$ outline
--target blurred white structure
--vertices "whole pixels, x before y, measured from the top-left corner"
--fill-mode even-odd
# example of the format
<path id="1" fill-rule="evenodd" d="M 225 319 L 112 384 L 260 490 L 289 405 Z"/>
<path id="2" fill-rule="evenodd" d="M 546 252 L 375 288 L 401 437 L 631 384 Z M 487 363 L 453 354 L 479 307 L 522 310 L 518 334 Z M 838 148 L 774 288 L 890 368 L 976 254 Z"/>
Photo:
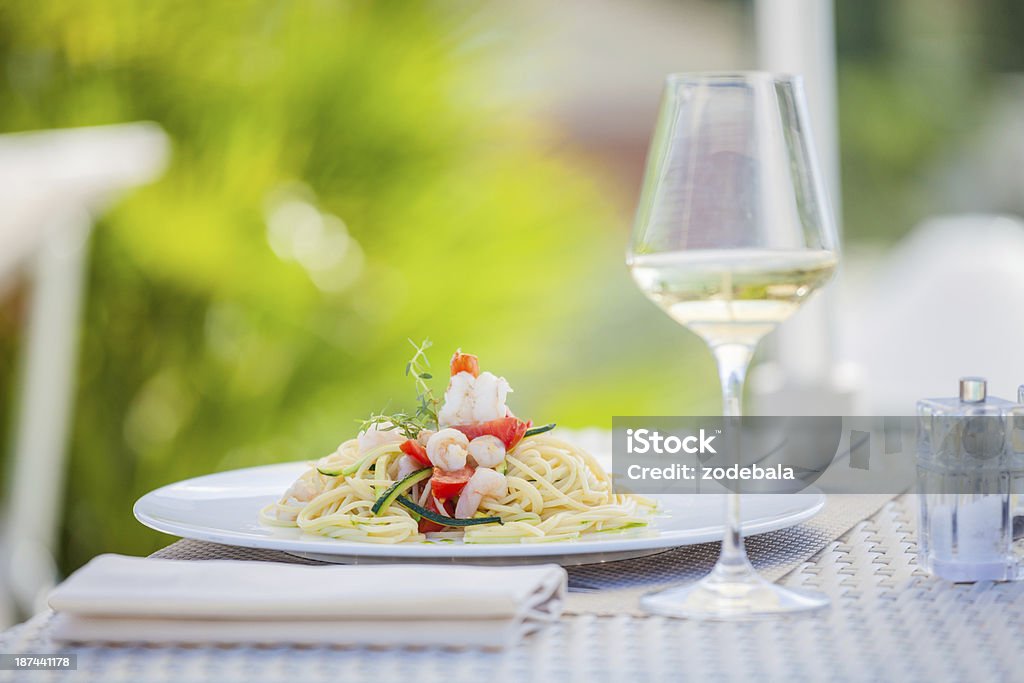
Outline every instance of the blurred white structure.
<path id="1" fill-rule="evenodd" d="M 167 137 L 156 124 L 141 123 L 101 127 L 0 135 L 0 291 L 21 271 L 28 273 L 32 288 L 18 393 L 19 401 L 10 472 L 4 479 L 5 508 L 0 526 L 0 626 L 13 622 L 16 611 L 31 613 L 57 578 L 54 558 L 64 485 L 66 440 L 71 412 L 81 302 L 91 216 L 120 192 L 155 178 L 163 170 L 168 148 Z"/>
<path id="2" fill-rule="evenodd" d="M 510 55 L 504 73 L 500 73 L 501 91 L 519 102 L 535 100 L 539 108 L 589 157 L 598 159 L 623 193 L 623 206 L 633 211 L 666 74 L 676 71 L 748 69 L 755 55 L 745 32 L 746 10 L 738 4 L 707 0 L 640 0 L 626 3 L 619 0 L 520 0 L 514 3 L 489 3 L 504 15 L 499 21 L 519 24 L 518 34 L 529 37 L 519 51 Z"/>
<path id="3" fill-rule="evenodd" d="M 769 344 L 771 358 L 755 368 L 751 374 L 752 412 L 760 414 L 848 414 L 856 412 L 859 371 L 852 363 L 840 356 L 836 336 L 835 281 L 815 296 L 773 335 Z M 804 79 L 813 139 L 838 229 L 841 216 L 834 11 L 833 0 L 759 0 L 754 3 L 760 68 L 769 71 L 801 74 Z"/>
<path id="4" fill-rule="evenodd" d="M 1018 386 L 1024 382 L 1024 248 L 1024 221 L 1018 218 L 977 214 L 934 218 L 921 225 L 904 241 L 881 257 L 851 258 L 842 294 L 844 313 L 841 334 L 844 352 L 857 361 L 864 371 L 864 409 L 873 415 L 912 415 L 917 398 L 954 396 L 957 378 L 964 375 L 982 375 L 989 379 L 989 394 L 1015 400 Z"/>

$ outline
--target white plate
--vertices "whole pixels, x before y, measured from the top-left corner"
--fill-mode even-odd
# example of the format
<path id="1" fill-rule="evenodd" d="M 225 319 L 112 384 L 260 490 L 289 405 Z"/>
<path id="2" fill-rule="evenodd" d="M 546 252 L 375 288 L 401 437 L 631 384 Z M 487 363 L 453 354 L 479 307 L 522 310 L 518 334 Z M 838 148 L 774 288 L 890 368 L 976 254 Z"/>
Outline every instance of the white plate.
<path id="1" fill-rule="evenodd" d="M 712 494 L 659 496 L 664 512 L 655 517 L 651 529 L 639 529 L 616 534 L 598 534 L 578 540 L 537 544 L 506 544 L 418 543 L 386 545 L 344 541 L 303 534 L 297 529 L 264 527 L 257 519 L 259 509 L 276 499 L 309 466 L 305 463 L 289 463 L 236 470 L 193 478 L 152 491 L 135 502 L 134 513 L 138 520 L 151 528 L 180 537 L 249 548 L 272 549 L 321 560 L 342 563 L 420 562 L 519 563 L 555 562 L 568 565 L 616 560 L 656 553 L 678 546 L 722 540 L 724 533 L 724 505 L 721 495 Z M 808 519 L 820 510 L 826 498 L 818 492 L 789 495 L 776 494 L 744 495 L 742 508 L 744 533 L 751 535 L 784 528 Z"/>

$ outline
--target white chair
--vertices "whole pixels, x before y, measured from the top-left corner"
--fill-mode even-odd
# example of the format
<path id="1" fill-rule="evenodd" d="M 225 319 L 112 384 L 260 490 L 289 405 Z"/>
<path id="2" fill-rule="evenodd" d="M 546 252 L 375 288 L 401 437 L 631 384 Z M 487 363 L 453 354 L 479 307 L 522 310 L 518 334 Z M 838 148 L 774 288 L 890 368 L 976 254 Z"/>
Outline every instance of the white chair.
<path id="1" fill-rule="evenodd" d="M 0 628 L 14 622 L 18 612 L 31 613 L 40 607 L 42 598 L 57 579 L 55 551 L 64 479 L 66 439 L 71 409 L 84 270 L 92 216 L 120 192 L 152 180 L 162 172 L 169 146 L 165 133 L 154 123 L 133 124 L 0 135 L 0 294 L 18 272 L 26 271 L 31 280 L 32 290 L 20 377 L 13 447 L 5 495 L 5 512 L 0 521 Z"/>
<path id="2" fill-rule="evenodd" d="M 960 375 L 980 375 L 988 377 L 990 394 L 1015 400 L 1017 386 L 1024 383 L 1024 224 L 1016 217 L 985 215 L 961 215 L 933 218 L 920 226 L 907 238 L 874 264 L 853 264 L 848 275 L 840 338 L 845 347 L 843 355 L 857 361 L 863 373 L 863 399 L 869 415 L 912 415 L 918 398 L 955 395 Z"/>

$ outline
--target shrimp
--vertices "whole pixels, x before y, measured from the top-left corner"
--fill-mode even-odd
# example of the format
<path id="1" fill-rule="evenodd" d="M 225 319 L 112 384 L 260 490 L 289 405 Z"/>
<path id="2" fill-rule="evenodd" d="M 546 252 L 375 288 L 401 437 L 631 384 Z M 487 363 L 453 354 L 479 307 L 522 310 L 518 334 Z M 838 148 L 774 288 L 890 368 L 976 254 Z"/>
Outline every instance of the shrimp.
<path id="1" fill-rule="evenodd" d="M 464 434 L 455 429 L 445 428 L 435 433 L 429 439 L 426 447 L 428 457 L 432 464 L 446 471 L 455 471 L 465 467 L 468 454 L 469 440 Z"/>
<path id="2" fill-rule="evenodd" d="M 315 468 L 311 468 L 296 480 L 282 496 L 282 502 L 307 503 L 324 491 L 326 487 L 325 477 L 318 472 Z"/>
<path id="3" fill-rule="evenodd" d="M 468 450 L 470 455 L 478 466 L 482 467 L 493 468 L 499 464 L 504 460 L 506 453 L 506 449 L 504 444 L 498 437 L 491 435 L 485 435 L 474 438 L 469 444 Z"/>
<path id="4" fill-rule="evenodd" d="M 477 511 L 483 498 L 500 498 L 506 495 L 508 490 L 506 477 L 492 469 L 479 467 L 474 473 L 459 496 L 455 512 L 455 519 L 470 519 Z"/>
<path id="5" fill-rule="evenodd" d="M 450 374 L 453 376 L 461 372 L 467 372 L 475 377 L 480 374 L 478 357 L 471 354 L 462 354 L 461 349 L 457 349 L 450 361 Z"/>
<path id="6" fill-rule="evenodd" d="M 476 379 L 475 388 L 475 401 L 473 407 L 473 422 L 485 422 L 506 416 L 507 408 L 505 404 L 508 393 L 512 391 L 509 384 L 505 378 L 496 376 L 489 372 L 484 372 Z"/>
<path id="7" fill-rule="evenodd" d="M 296 479 L 282 496 L 274 512 L 274 517 L 281 521 L 294 522 L 301 508 L 326 490 L 327 478 L 320 474 L 315 468 L 312 468 Z"/>
<path id="8" fill-rule="evenodd" d="M 443 426 L 483 422 L 507 416 L 508 409 L 505 404 L 507 396 L 512 390 L 506 379 L 485 371 L 475 378 L 470 372 L 461 371 L 452 376 L 444 398 L 444 404 L 438 414 L 439 422 Z"/>
<path id="9" fill-rule="evenodd" d="M 409 475 L 423 468 L 423 464 L 419 461 L 407 455 L 403 455 L 398 461 L 398 468 L 395 481 L 400 481 Z"/>
<path id="10" fill-rule="evenodd" d="M 438 414 L 438 420 L 441 427 L 457 424 L 462 424 L 472 422 L 473 416 L 473 408 L 475 401 L 475 390 L 476 378 L 468 372 L 459 372 L 452 376 L 444 396 L 444 403 Z"/>
<path id="11" fill-rule="evenodd" d="M 400 443 L 406 440 L 401 433 L 391 422 L 385 421 L 371 426 L 366 430 L 360 433 L 357 438 L 360 452 L 363 453 L 380 446 L 391 443 Z"/>
<path id="12" fill-rule="evenodd" d="M 422 429 L 417 436 L 417 441 L 426 448 L 426 446 L 429 440 L 436 432 L 436 431 L 428 429 Z"/>

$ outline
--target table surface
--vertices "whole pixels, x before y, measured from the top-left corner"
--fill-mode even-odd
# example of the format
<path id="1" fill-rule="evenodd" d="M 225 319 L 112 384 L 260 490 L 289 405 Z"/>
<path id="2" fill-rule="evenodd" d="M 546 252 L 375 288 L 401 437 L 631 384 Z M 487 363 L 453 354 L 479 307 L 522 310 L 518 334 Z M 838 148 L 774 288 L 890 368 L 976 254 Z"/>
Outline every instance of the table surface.
<path id="1" fill-rule="evenodd" d="M 818 552 L 781 577 L 780 583 L 826 592 L 834 601 L 827 612 L 760 622 L 702 623 L 633 614 L 575 608 L 558 623 L 505 652 L 433 649 L 408 650 L 331 647 L 75 647 L 79 661 L 78 672 L 0 672 L 0 681 L 332 681 L 503 681 L 619 681 L 704 680 L 974 681 L 1019 680 L 1024 676 L 1024 648 L 1019 644 L 1024 608 L 1024 583 L 949 584 L 923 574 L 916 566 L 916 499 L 905 495 L 887 503 L 834 540 L 823 542 Z M 0 653 L 51 653 L 60 650 L 48 640 L 49 614 L 42 614 L 0 635 Z"/>

